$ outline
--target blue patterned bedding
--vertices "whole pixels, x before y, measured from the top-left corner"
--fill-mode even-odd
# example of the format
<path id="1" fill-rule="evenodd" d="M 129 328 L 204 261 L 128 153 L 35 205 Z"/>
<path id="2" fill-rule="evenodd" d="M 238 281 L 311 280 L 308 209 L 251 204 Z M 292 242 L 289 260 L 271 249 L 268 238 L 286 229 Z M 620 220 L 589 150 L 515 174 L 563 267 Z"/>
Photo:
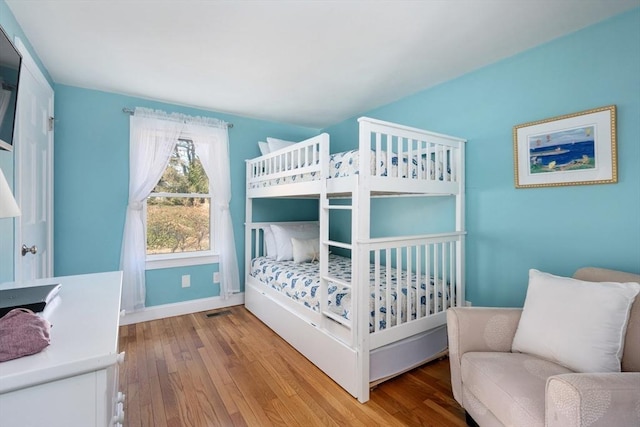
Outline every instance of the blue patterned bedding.
<path id="1" fill-rule="evenodd" d="M 359 173 L 359 150 L 355 149 L 350 151 L 338 153 L 330 155 L 329 172 L 329 177 L 332 178 L 344 177 L 354 175 Z M 400 170 L 400 177 L 407 178 L 410 172 L 412 179 L 422 178 L 426 178 L 427 170 L 427 161 L 425 157 L 420 159 L 415 156 L 411 159 L 412 168 L 409 168 L 409 157 L 405 154 L 402 158 Z M 256 188 L 267 187 L 282 184 L 310 181 L 318 179 L 320 175 L 316 172 L 302 174 L 297 174 L 289 176 L 267 180 L 252 184 L 251 188 Z M 379 168 L 381 168 L 381 176 L 387 176 L 398 177 L 398 155 L 394 153 L 391 158 L 391 171 L 387 166 L 387 156 L 384 150 L 380 154 Z M 451 170 L 447 167 L 446 174 L 441 165 L 437 168 L 432 158 L 429 170 L 431 179 L 436 179 L 436 172 L 438 180 L 449 179 Z M 370 162 L 370 170 L 372 175 L 376 175 L 376 157 L 375 152 L 373 149 Z"/>
<path id="2" fill-rule="evenodd" d="M 376 175 L 406 178 L 410 176 L 413 179 L 421 178 L 425 180 L 427 172 L 427 162 L 426 157 L 413 156 L 410 163 L 408 154 L 403 154 L 400 168 L 398 172 L 399 157 L 396 153 L 392 153 L 391 160 L 391 168 L 388 167 L 387 155 L 386 151 L 381 151 L 379 155 L 379 161 L 376 160 L 376 151 L 371 149 L 370 164 L 370 171 L 371 175 Z M 336 178 L 358 174 L 360 169 L 359 162 L 359 149 L 349 151 L 335 154 L 330 156 L 329 172 L 330 178 Z M 437 172 L 433 158 L 430 163 L 429 172 L 432 179 L 436 179 L 436 171 L 438 174 L 437 180 L 444 180 L 441 164 Z M 377 164 L 380 171 L 379 175 L 376 166 Z M 446 174 L 451 174 L 449 169 Z"/>
<path id="3" fill-rule="evenodd" d="M 319 295 L 320 291 L 319 268 L 319 262 L 305 263 L 296 263 L 292 261 L 277 261 L 264 257 L 259 257 L 252 260 L 250 274 L 262 283 L 282 293 L 315 311 L 319 311 Z M 384 329 L 387 325 L 386 313 L 390 311 L 390 326 L 396 325 L 399 311 L 403 323 L 407 318 L 407 280 L 406 273 L 402 271 L 399 303 L 400 307 L 398 310 L 397 275 L 396 269 L 391 269 L 391 304 L 385 304 L 386 296 L 386 269 L 381 267 L 379 299 L 379 329 Z M 351 304 L 350 289 L 333 283 L 329 283 L 328 290 L 329 297 L 328 306 L 331 312 L 350 320 Z M 329 275 L 349 283 L 351 279 L 351 259 L 333 254 L 329 254 Z M 426 293 L 425 277 L 422 277 L 420 285 L 420 315 L 424 317 L 427 313 L 427 294 L 429 302 L 428 313 L 434 313 L 434 281 L 430 280 L 429 289 Z M 375 272 L 372 264 L 370 270 L 371 295 L 369 308 L 370 316 L 370 331 L 373 331 L 376 310 L 374 285 Z M 411 278 L 410 294 L 412 311 L 410 319 L 416 319 L 416 281 L 417 277 L 414 273 Z M 442 311 L 442 282 L 438 281 L 437 303 L 438 311 Z M 446 283 L 444 299 L 448 308 L 451 297 L 449 286 Z"/>

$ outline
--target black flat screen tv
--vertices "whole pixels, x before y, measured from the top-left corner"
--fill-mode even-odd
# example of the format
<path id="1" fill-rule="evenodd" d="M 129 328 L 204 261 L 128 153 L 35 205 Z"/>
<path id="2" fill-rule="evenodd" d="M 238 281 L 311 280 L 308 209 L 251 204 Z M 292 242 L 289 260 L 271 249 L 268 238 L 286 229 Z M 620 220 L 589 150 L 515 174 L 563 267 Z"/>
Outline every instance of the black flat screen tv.
<path id="1" fill-rule="evenodd" d="M 22 57 L 9 38 L 3 29 L 0 26 L 0 149 L 8 150 L 12 150 L 15 122 L 17 100 L 20 72 Z"/>

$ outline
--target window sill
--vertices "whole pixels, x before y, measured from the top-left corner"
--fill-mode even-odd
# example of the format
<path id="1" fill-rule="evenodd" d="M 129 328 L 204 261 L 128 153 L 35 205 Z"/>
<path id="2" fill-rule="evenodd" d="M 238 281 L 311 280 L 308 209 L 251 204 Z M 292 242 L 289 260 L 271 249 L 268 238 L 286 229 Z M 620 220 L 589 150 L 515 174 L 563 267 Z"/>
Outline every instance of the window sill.
<path id="1" fill-rule="evenodd" d="M 197 265 L 214 264 L 219 262 L 219 256 L 216 254 L 178 254 L 156 255 L 151 259 L 147 258 L 145 265 L 145 270 L 150 270 L 170 268 L 192 266 Z"/>

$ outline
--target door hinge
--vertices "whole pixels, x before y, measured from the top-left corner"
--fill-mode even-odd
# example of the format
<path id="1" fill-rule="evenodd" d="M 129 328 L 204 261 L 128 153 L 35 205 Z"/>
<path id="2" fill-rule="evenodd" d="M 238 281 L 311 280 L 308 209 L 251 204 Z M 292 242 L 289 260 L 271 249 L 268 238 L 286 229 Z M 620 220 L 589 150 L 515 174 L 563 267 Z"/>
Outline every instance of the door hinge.
<path id="1" fill-rule="evenodd" d="M 49 117 L 48 122 L 48 129 L 49 131 L 53 131 L 54 129 L 54 117 Z"/>

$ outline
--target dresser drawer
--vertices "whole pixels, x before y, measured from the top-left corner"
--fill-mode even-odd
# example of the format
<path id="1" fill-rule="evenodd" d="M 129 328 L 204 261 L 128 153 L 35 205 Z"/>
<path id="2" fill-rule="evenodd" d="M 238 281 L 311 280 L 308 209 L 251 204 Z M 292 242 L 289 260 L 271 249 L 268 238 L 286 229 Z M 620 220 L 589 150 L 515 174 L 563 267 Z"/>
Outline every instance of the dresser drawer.
<path id="1" fill-rule="evenodd" d="M 99 417 L 100 407 L 104 406 L 104 397 L 107 373 L 103 370 L 54 381 L 0 395 L 0 414 L 2 427 L 50 427 L 91 426 L 100 427 L 107 426 L 106 417 Z"/>

